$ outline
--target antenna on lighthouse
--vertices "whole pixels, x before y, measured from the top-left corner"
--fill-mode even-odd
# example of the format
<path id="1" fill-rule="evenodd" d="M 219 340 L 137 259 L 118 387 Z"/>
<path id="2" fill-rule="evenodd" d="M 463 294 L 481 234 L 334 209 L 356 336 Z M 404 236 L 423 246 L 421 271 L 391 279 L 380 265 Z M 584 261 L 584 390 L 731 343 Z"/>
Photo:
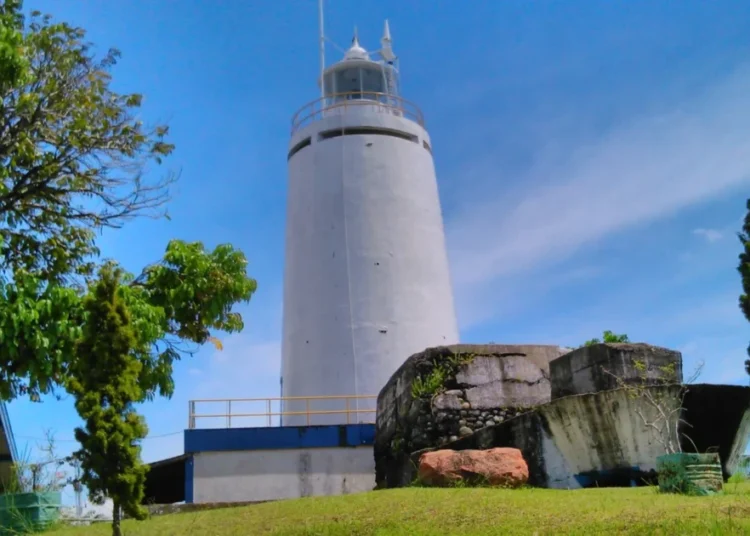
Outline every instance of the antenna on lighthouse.
<path id="1" fill-rule="evenodd" d="M 319 29 L 319 49 L 320 63 L 321 97 L 323 100 L 326 95 L 325 82 L 325 78 L 324 74 L 325 70 L 325 42 L 326 40 L 324 30 L 323 0 L 318 0 L 318 7 Z"/>
<path id="2" fill-rule="evenodd" d="M 381 50 L 379 51 L 382 58 L 387 62 L 392 62 L 397 58 L 393 52 L 392 47 L 392 42 L 388 20 L 386 20 L 384 26 L 384 33 L 381 39 Z"/>

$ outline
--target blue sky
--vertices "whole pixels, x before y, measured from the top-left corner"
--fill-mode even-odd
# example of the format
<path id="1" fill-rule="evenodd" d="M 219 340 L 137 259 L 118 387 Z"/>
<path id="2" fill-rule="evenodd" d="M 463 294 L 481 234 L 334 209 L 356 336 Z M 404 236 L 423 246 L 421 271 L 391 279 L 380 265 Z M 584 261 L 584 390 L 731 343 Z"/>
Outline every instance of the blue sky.
<path id="1" fill-rule="evenodd" d="M 433 142 L 462 338 L 465 342 L 550 343 L 577 345 L 607 329 L 683 351 L 686 372 L 705 359 L 702 381 L 747 384 L 743 366 L 750 328 L 738 309 L 737 238 L 750 183 L 750 6 L 747 2 L 655 1 L 590 2 L 331 0 L 326 5 L 327 36 L 344 47 L 357 24 L 363 47 L 376 48 L 386 17 L 401 61 L 403 94 L 422 108 Z M 250 305 L 242 308 L 247 330 L 225 339 L 223 353 L 210 348 L 176 365 L 176 396 L 144 406 L 152 436 L 143 443 L 146 461 L 180 454 L 189 398 L 278 396 L 287 145 L 291 115 L 317 95 L 317 12 L 315 0 L 285 0 L 276 2 L 131 0 L 61 2 L 27 0 L 26 5 L 88 29 L 88 37 L 102 50 L 115 45 L 124 54 L 113 75 L 116 89 L 144 93 L 144 121 L 168 121 L 177 149 L 166 165 L 183 173 L 169 208 L 171 221 L 144 220 L 102 237 L 102 250 L 134 271 L 159 258 L 169 238 L 200 240 L 211 246 L 228 241 L 246 252 L 259 287 Z M 78 421 L 70 399 L 11 403 L 9 409 L 20 448 L 33 448 L 50 428 L 63 454 L 75 448 L 71 433 Z M 341 56 L 329 47 L 329 61 Z"/>

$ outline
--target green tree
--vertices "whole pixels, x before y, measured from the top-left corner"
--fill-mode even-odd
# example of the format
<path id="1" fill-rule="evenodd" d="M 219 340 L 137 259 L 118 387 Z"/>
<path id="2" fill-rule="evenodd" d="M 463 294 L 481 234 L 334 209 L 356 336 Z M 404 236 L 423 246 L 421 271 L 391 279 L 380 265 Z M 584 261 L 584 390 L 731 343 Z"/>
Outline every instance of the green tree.
<path id="1" fill-rule="evenodd" d="M 246 275 L 246 258 L 227 244 L 207 252 L 201 243 L 169 242 L 163 261 L 146 268 L 137 278 L 111 262 L 103 266 L 98 280 L 89 284 L 89 293 L 72 305 L 71 334 L 77 334 L 76 341 L 65 340 L 65 348 L 72 347 L 72 352 L 62 360 L 67 364 L 65 379 L 67 389 L 76 399 L 75 406 L 86 426 L 76 430 L 76 438 L 82 445 L 76 456 L 83 470 L 82 482 L 87 486 L 93 502 L 102 503 L 108 496 L 114 502 L 113 535 L 119 535 L 120 507 L 131 517 L 142 518 L 146 513 L 140 506 L 144 493 L 145 467 L 140 463 L 138 441 L 147 434 L 146 422 L 135 411 L 133 405 L 152 398 L 157 394 L 171 397 L 174 387 L 172 376 L 173 361 L 215 339 L 214 331 L 234 332 L 243 329 L 242 317 L 231 309 L 235 303 L 249 300 L 257 283 Z"/>
<path id="2" fill-rule="evenodd" d="M 183 355 L 192 355 L 202 345 L 208 342 L 218 343 L 216 332 L 232 333 L 241 331 L 244 327 L 242 316 L 232 310 L 235 304 L 249 302 L 257 287 L 256 281 L 247 275 L 247 261 L 245 255 L 228 244 L 220 245 L 208 252 L 200 241 L 191 243 L 173 239 L 168 245 L 162 261 L 144 269 L 139 276 L 124 275 L 126 283 L 125 298 L 132 312 L 139 344 L 137 353 L 142 366 L 140 384 L 148 400 L 156 395 L 171 396 L 173 392 L 172 363 Z"/>
<path id="3" fill-rule="evenodd" d="M 163 209 L 176 174 L 170 173 L 154 178 L 145 171 L 171 153 L 174 146 L 166 141 L 167 126 L 146 127 L 136 117 L 142 99 L 139 94 L 120 94 L 110 89 L 111 70 L 120 55 L 114 48 L 98 59 L 85 39 L 85 31 L 34 12 L 25 25 L 18 0 L 4 0 L 0 9 L 0 196 L 0 398 L 9 399 L 25 393 L 36 399 L 64 381 L 74 342 L 80 334 L 80 299 L 95 271 L 99 254 L 95 238 L 104 228 L 118 228 L 134 217 L 166 215 Z"/>
<path id="4" fill-rule="evenodd" d="M 53 23 L 51 17 L 33 13 L 23 35 L 23 55 L 28 64 L 28 73 L 3 93 L 0 111 L 0 241 L 0 273 L 12 276 L 21 270 L 32 272 L 49 282 L 69 281 L 75 275 L 90 276 L 94 268 L 90 258 L 98 254 L 95 242 L 96 233 L 107 227 L 118 227 L 138 215 L 159 215 L 168 196 L 168 186 L 176 179 L 172 173 L 152 180 L 145 172 L 151 163 L 158 163 L 174 149 L 166 140 L 167 126 L 147 128 L 135 116 L 143 98 L 138 94 L 119 94 L 110 89 L 111 71 L 119 56 L 118 50 L 110 50 L 98 60 L 85 40 L 85 30 L 62 23 Z"/>
<path id="5" fill-rule="evenodd" d="M 75 436 L 82 446 L 75 454 L 82 471 L 81 482 L 88 487 L 90 498 L 96 504 L 103 504 L 108 497 L 113 500 L 113 536 L 121 536 L 120 510 L 137 519 L 146 518 L 146 512 L 142 505 L 147 467 L 141 462 L 139 441 L 147 435 L 145 420 L 134 410 L 134 404 L 144 398 L 139 382 L 142 366 L 136 355 L 140 342 L 136 334 L 121 285 L 122 271 L 111 265 L 105 265 L 83 301 L 85 319 L 80 340 L 76 344 L 76 359 L 67 388 L 76 397 L 75 406 L 85 425 L 75 430 Z"/>
<path id="6" fill-rule="evenodd" d="M 27 74 L 28 63 L 23 52 L 23 27 L 22 4 L 21 0 L 4 0 L 0 6 L 0 92 L 4 92 L 20 83 Z"/>
<path id="7" fill-rule="evenodd" d="M 739 261 L 738 270 L 741 276 L 742 284 L 742 293 L 739 299 L 739 305 L 746 319 L 750 322 L 750 199 L 748 199 L 746 207 L 747 209 L 742 230 L 738 235 L 740 241 L 742 245 L 742 251 L 739 256 Z M 750 358 L 745 361 L 746 372 L 750 375 Z M 748 346 L 747 352 L 750 357 L 750 346 Z"/>
<path id="8" fill-rule="evenodd" d="M 161 261 L 144 269 L 137 277 L 123 272 L 123 298 L 130 309 L 138 343 L 135 353 L 142 366 L 139 381 L 145 397 L 149 399 L 158 394 L 170 397 L 173 391 L 172 363 L 184 355 L 192 355 L 203 343 L 216 341 L 216 332 L 232 333 L 240 331 L 245 327 L 241 315 L 232 310 L 237 303 L 248 303 L 257 287 L 256 281 L 248 276 L 246 256 L 229 245 L 220 245 L 208 252 L 202 244 L 173 240 L 168 245 Z M 0 397 L 10 399 L 28 392 L 34 398 L 51 391 L 54 385 L 64 385 L 75 359 L 75 346 L 85 327 L 85 312 L 82 301 L 82 293 L 73 287 L 45 284 L 40 278 L 24 272 L 17 281 L 0 287 Z"/>
<path id="9" fill-rule="evenodd" d="M 602 339 L 594 338 L 585 342 L 583 346 L 589 346 L 602 343 L 625 343 L 630 342 L 628 336 L 624 334 L 617 335 L 611 331 L 607 330 L 603 332 Z"/>

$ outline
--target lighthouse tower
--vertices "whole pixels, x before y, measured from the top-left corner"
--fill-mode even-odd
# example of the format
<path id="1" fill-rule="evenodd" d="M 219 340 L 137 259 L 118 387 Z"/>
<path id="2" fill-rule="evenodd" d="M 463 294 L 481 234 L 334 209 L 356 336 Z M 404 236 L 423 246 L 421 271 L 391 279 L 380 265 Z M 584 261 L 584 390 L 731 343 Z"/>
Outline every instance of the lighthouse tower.
<path id="1" fill-rule="evenodd" d="M 391 376 L 410 355 L 430 347 L 458 343 L 458 334 L 431 143 L 420 109 L 401 98 L 387 21 L 376 60 L 360 45 L 356 34 L 342 60 L 322 70 L 322 98 L 302 108 L 293 118 L 288 157 L 288 191 L 283 313 L 281 397 L 329 397 L 377 395 Z M 284 400 L 283 411 L 300 414 L 283 416 L 282 425 L 303 425 L 311 421 L 303 414 L 306 410 L 333 411 L 344 409 L 343 399 L 331 400 Z M 312 424 L 334 424 L 374 420 L 374 413 L 316 415 Z M 349 410 L 375 410 L 375 399 L 349 399 L 346 405 Z"/>

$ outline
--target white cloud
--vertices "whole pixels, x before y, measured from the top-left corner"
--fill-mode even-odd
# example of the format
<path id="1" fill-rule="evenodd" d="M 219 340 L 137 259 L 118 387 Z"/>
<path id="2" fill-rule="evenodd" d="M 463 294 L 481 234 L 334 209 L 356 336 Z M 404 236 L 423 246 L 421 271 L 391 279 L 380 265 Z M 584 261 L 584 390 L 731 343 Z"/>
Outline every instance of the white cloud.
<path id="1" fill-rule="evenodd" d="M 611 234 L 651 222 L 717 196 L 748 181 L 750 177 L 750 141 L 746 126 L 750 121 L 750 69 L 742 68 L 713 86 L 710 90 L 657 116 L 639 118 L 612 130 L 585 146 L 571 147 L 565 153 L 555 152 L 556 157 L 542 154 L 532 169 L 514 179 L 498 177 L 496 181 L 478 180 L 473 202 L 458 210 L 446 223 L 452 270 L 462 326 L 468 327 L 464 319 L 472 308 L 497 301 L 498 280 L 526 274 L 541 267 L 546 268 L 570 256 L 580 248 Z M 472 173 L 494 174 L 491 162 L 486 169 Z M 472 177 L 462 173 L 462 184 L 472 184 Z M 491 192 L 487 184 L 496 184 Z"/>
<path id="2" fill-rule="evenodd" d="M 714 229 L 697 228 L 692 231 L 693 234 L 699 237 L 703 238 L 710 243 L 712 243 L 722 239 L 724 235 L 722 232 Z"/>

